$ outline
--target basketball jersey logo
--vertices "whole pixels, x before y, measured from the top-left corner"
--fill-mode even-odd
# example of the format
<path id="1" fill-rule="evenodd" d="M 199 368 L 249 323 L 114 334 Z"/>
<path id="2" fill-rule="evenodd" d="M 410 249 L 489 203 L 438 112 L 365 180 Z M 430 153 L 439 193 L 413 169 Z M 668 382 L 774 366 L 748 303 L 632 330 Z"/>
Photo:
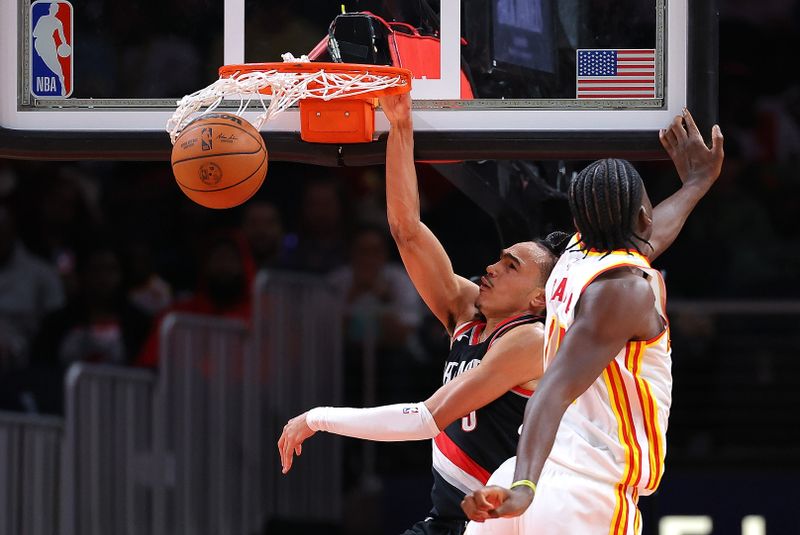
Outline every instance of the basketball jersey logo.
<path id="1" fill-rule="evenodd" d="M 31 53 L 30 64 L 30 89 L 33 96 L 43 98 L 65 98 L 71 96 L 73 89 L 73 6 L 67 0 L 49 1 L 37 0 L 30 5 L 30 49 Z"/>

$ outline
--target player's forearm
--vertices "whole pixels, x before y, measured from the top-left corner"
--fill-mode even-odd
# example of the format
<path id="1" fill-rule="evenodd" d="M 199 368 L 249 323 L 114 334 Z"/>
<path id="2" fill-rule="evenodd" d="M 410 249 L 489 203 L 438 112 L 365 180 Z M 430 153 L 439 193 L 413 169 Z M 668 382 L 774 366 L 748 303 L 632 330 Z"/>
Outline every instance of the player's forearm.
<path id="1" fill-rule="evenodd" d="M 690 214 L 709 189 L 710 185 L 699 182 L 687 182 L 679 190 L 655 207 L 653 213 L 653 234 L 650 240 L 653 250 L 648 256 L 650 261 L 654 260 L 670 247 L 681 231 Z"/>
<path id="2" fill-rule="evenodd" d="M 656 206 L 653 211 L 653 234 L 650 240 L 653 250 L 647 255 L 651 262 L 669 248 L 681 231 L 687 219 L 702 197 L 708 192 L 709 187 L 702 183 L 686 183 L 679 190 Z"/>
<path id="3" fill-rule="evenodd" d="M 424 403 L 406 403 L 368 408 L 316 407 L 306 414 L 306 424 L 314 431 L 323 431 L 344 436 L 375 441 L 401 441 L 430 439 L 436 436 L 440 431 L 430 412 Z"/>
<path id="4" fill-rule="evenodd" d="M 517 459 L 514 481 L 527 480 L 537 483 L 543 467 L 552 449 L 557 431 L 564 413 L 569 405 L 570 401 L 566 391 L 543 384 L 527 404 L 523 421 L 523 428 L 517 450 Z"/>
<path id="5" fill-rule="evenodd" d="M 387 144 L 386 169 L 386 194 L 388 219 L 393 236 L 398 241 L 418 231 L 420 223 L 420 216 L 419 197 L 416 172 L 413 153 L 414 149 L 413 127 L 410 118 L 406 121 L 402 121 L 392 125 L 389 134 Z"/>

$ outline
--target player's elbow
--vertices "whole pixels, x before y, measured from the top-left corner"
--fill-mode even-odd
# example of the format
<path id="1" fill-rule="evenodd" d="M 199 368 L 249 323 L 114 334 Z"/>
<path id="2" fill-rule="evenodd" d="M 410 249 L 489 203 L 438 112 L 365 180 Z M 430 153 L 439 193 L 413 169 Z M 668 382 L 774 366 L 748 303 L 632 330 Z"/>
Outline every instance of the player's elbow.
<path id="1" fill-rule="evenodd" d="M 389 217 L 389 223 L 390 231 L 393 238 L 398 245 L 410 242 L 414 240 L 420 231 L 420 223 L 419 219 L 407 218 L 395 218 Z"/>

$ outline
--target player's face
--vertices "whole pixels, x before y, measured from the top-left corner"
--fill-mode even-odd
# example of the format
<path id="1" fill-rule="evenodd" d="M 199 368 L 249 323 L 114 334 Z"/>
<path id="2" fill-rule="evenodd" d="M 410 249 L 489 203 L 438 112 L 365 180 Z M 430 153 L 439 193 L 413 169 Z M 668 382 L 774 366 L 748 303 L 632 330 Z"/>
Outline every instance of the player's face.
<path id="1" fill-rule="evenodd" d="M 531 241 L 515 244 L 501 252 L 500 260 L 486 267 L 486 275 L 481 278 L 479 295 L 475 304 L 485 317 L 506 317 L 526 311 L 540 312 L 544 305 L 544 278 L 540 266 L 546 263 L 548 253 L 540 246 Z"/>

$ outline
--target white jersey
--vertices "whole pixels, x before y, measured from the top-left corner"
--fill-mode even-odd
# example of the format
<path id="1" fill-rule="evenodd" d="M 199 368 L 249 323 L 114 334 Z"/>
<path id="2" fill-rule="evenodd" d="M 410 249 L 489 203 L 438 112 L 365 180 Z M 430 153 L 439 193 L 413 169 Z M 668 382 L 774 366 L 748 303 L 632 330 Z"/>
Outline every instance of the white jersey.
<path id="1" fill-rule="evenodd" d="M 671 400 L 671 352 L 668 326 L 661 334 L 650 340 L 629 342 L 597 379 L 566 411 L 560 425 L 549 461 L 597 480 L 614 484 L 621 494 L 632 492 L 634 496 L 651 494 L 658 486 L 664 470 L 665 437 Z M 572 246 L 560 257 L 546 284 L 547 316 L 545 331 L 545 368 L 552 362 L 562 339 L 573 323 L 575 306 L 588 285 L 601 274 L 617 267 L 628 266 L 640 269 L 645 275 L 655 296 L 654 307 L 666 321 L 666 296 L 662 275 L 651 267 L 646 258 L 636 252 L 616 251 L 609 253 L 588 251 L 579 247 L 579 234 L 570 241 Z"/>

